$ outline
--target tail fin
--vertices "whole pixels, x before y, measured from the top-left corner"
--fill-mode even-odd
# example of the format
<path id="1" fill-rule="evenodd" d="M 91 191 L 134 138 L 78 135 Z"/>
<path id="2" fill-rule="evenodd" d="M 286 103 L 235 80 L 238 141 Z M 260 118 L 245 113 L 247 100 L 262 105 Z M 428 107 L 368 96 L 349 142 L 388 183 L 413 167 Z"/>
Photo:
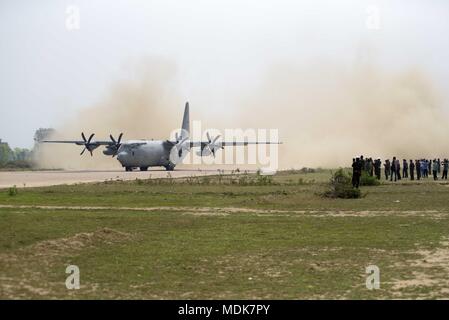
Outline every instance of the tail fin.
<path id="1" fill-rule="evenodd" d="M 189 109 L 189 104 L 190 103 L 186 102 L 185 107 L 183 119 L 182 124 L 181 139 L 187 137 L 189 137 L 190 129 Z"/>

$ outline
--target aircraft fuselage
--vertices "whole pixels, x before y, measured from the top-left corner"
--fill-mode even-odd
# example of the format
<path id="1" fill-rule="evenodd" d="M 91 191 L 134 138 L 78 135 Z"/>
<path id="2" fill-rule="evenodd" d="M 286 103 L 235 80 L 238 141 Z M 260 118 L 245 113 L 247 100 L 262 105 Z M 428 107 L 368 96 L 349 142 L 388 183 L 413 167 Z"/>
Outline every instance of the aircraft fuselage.
<path id="1" fill-rule="evenodd" d="M 128 141 L 120 146 L 117 154 L 117 158 L 121 165 L 128 170 L 132 170 L 134 168 L 141 168 L 141 170 L 145 170 L 149 167 L 162 166 L 168 170 L 173 169 L 175 165 L 170 160 L 170 152 L 173 146 L 169 142 L 160 140 L 138 140 L 134 141 Z"/>

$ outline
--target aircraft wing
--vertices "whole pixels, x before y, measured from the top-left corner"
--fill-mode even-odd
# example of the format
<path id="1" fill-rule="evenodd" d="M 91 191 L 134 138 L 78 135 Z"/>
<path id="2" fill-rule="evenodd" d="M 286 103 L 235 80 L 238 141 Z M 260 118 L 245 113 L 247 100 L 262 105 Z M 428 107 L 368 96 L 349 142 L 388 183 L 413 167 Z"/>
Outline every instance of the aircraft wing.
<path id="1" fill-rule="evenodd" d="M 82 145 L 86 144 L 86 142 L 81 140 L 42 140 L 37 142 L 42 143 L 66 143 L 71 144 Z M 111 141 L 92 141 L 88 144 L 100 146 L 101 145 L 111 145 L 115 144 Z"/>
<path id="2" fill-rule="evenodd" d="M 266 141 L 263 142 L 259 141 L 241 141 L 243 142 L 236 141 L 228 142 L 224 141 L 226 142 L 217 142 L 218 145 L 225 146 L 244 146 L 249 145 L 268 144 L 282 144 L 282 142 L 278 142 Z"/>
<path id="3" fill-rule="evenodd" d="M 221 148 L 227 146 L 245 146 L 249 145 L 268 144 L 282 144 L 282 142 L 277 142 L 267 141 L 261 142 L 263 141 L 218 141 L 220 142 L 215 142 L 214 145 Z M 210 142 L 206 141 L 190 141 L 190 147 L 203 147 L 206 145 L 210 144 Z"/>

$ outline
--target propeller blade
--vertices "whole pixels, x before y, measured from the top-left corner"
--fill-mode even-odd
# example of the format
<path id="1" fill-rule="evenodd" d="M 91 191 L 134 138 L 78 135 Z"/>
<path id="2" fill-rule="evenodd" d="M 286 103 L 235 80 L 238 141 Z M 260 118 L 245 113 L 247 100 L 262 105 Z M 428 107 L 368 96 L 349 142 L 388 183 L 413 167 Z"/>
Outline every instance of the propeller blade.
<path id="1" fill-rule="evenodd" d="M 86 141 L 87 143 L 87 140 L 83 132 L 82 131 L 81 135 L 85 143 Z"/>
<path id="2" fill-rule="evenodd" d="M 120 133 L 119 138 L 118 136 L 117 144 L 120 144 L 123 134 L 124 133 Z"/>
<path id="3" fill-rule="evenodd" d="M 93 154 L 92 150 L 89 150 L 91 156 L 92 158 Z"/>
<path id="4" fill-rule="evenodd" d="M 112 134 L 110 134 L 110 138 L 115 145 L 117 143 L 115 139 L 113 138 Z"/>
<path id="5" fill-rule="evenodd" d="M 220 135 L 219 135 L 215 137 L 212 142 L 212 144 L 213 146 L 218 139 L 219 137 L 220 139 Z"/>
<path id="6" fill-rule="evenodd" d="M 83 155 L 86 149 L 85 147 L 80 154 L 81 155 Z"/>
<path id="7" fill-rule="evenodd" d="M 95 134 L 93 133 L 92 133 L 89 138 L 87 142 L 89 144 L 90 143 L 92 139 Z"/>
<path id="8" fill-rule="evenodd" d="M 206 133 L 209 143 L 211 142 L 211 138 L 210 137 L 209 132 L 206 132 Z"/>

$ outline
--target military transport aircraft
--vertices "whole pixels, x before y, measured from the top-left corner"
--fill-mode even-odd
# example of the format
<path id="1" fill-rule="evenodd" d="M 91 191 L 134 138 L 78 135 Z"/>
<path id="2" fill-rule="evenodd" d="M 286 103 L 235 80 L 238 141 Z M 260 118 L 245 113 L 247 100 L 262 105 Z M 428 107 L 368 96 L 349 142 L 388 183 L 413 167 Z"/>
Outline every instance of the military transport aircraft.
<path id="1" fill-rule="evenodd" d="M 93 140 L 94 134 L 92 133 L 87 139 L 83 132 L 81 135 L 83 140 L 44 140 L 39 142 L 46 143 L 71 143 L 85 147 L 79 155 L 83 155 L 86 150 L 92 155 L 94 150 L 101 146 L 105 146 L 103 154 L 114 157 L 117 156 L 117 159 L 127 171 L 131 171 L 136 168 L 140 168 L 141 171 L 147 171 L 148 167 L 163 166 L 168 171 L 174 170 L 175 166 L 180 163 L 193 146 L 202 148 L 196 153 L 200 156 L 207 156 L 212 155 L 215 157 L 216 152 L 226 146 L 245 146 L 251 144 L 280 144 L 280 142 L 253 142 L 245 141 L 241 142 L 235 141 L 230 142 L 218 141 L 219 135 L 213 138 L 206 132 L 208 141 L 191 141 L 189 138 L 190 129 L 189 112 L 189 104 L 187 101 L 183 115 L 181 134 L 176 133 L 174 141 L 170 140 L 134 140 L 122 141 L 123 132 L 118 136 L 117 140 L 110 134 L 110 140 L 103 141 Z"/>

